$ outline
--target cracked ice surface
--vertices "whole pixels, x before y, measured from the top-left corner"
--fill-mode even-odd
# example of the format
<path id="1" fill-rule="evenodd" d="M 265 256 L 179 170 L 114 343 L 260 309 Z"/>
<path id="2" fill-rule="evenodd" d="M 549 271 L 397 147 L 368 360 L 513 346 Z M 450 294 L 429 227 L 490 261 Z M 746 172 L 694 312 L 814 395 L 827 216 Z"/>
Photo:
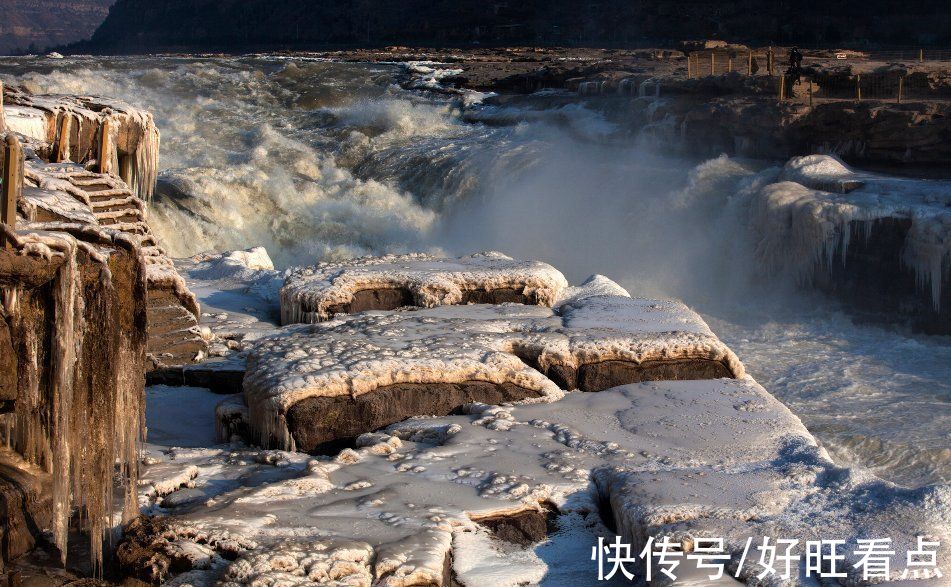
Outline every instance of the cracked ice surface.
<path id="1" fill-rule="evenodd" d="M 750 378 L 632 384 L 598 393 L 569 393 L 554 403 L 502 407 L 472 404 L 460 416 L 413 418 L 359 439 L 358 446 L 331 457 L 249 449 L 240 444 L 190 449 L 152 449 L 141 500 L 148 513 L 168 515 L 173 527 L 169 550 L 196 553 L 193 569 L 178 579 L 193 584 L 314 584 L 334 580 L 356 585 L 441 584 L 447 554 L 452 550 L 456 578 L 465 585 L 513 585 L 521 583 L 590 584 L 596 574 L 589 553 L 598 536 L 612 537 L 597 514 L 601 494 L 610 501 L 622 537 L 637 542 L 648 536 L 724 535 L 735 566 L 739 555 L 734 546 L 741 537 L 850 538 L 881 534 L 894 539 L 897 551 L 921 534 L 949 541 L 951 496 L 947 485 L 909 491 L 857 472 L 836 467 L 792 413 Z M 525 548 L 499 542 L 472 519 L 537 508 L 540 501 L 552 503 L 560 512 L 556 530 L 540 544 Z M 167 480 L 175 479 L 185 487 L 169 493 Z M 900 573 L 904 563 L 895 558 L 892 571 Z"/>
<path id="2" fill-rule="evenodd" d="M 940 299 L 942 284 L 951 269 L 951 182 L 943 180 L 926 180 L 891 177 L 852 170 L 839 160 L 826 154 L 792 158 L 779 175 L 778 182 L 765 185 L 754 192 L 751 207 L 752 226 L 757 235 L 756 256 L 769 271 L 785 268 L 800 279 L 809 280 L 823 258 L 830 266 L 837 255 L 844 260 L 852 234 L 850 222 L 862 223 L 868 232 L 872 222 L 887 218 L 908 219 L 912 223 L 901 255 L 904 263 L 915 270 L 921 288 L 930 288 L 936 310 Z"/>
<path id="3" fill-rule="evenodd" d="M 365 290 L 403 288 L 409 290 L 416 305 L 424 307 L 462 303 L 464 292 L 474 290 L 514 289 L 536 299 L 538 304 L 550 306 L 567 286 L 564 276 L 552 266 L 538 261 L 519 261 L 497 252 L 483 252 L 455 259 L 440 258 L 424 254 L 392 255 L 362 258 L 341 263 L 321 263 L 315 267 L 295 268 L 287 278 L 281 293 L 282 318 L 283 324 L 319 322 L 333 317 L 331 307 L 352 302 L 355 293 Z"/>
<path id="4" fill-rule="evenodd" d="M 279 334 L 265 338 L 249 351 L 244 388 L 252 425 L 263 445 L 291 449 L 295 446 L 285 418 L 288 408 L 309 397 L 358 396 L 389 385 L 405 383 L 459 383 L 474 381 L 516 385 L 535 392 L 549 402 L 564 395 L 555 383 L 518 357 L 531 356 L 543 371 L 555 365 L 575 369 L 584 364 L 612 361 L 642 362 L 655 360 L 704 359 L 723 362 L 737 378 L 745 374 L 741 362 L 709 329 L 701 318 L 682 304 L 617 296 L 591 295 L 561 306 L 564 317 L 547 307 L 511 304 L 452 306 L 393 312 L 374 312 L 342 317 L 324 323 L 286 327 Z"/>

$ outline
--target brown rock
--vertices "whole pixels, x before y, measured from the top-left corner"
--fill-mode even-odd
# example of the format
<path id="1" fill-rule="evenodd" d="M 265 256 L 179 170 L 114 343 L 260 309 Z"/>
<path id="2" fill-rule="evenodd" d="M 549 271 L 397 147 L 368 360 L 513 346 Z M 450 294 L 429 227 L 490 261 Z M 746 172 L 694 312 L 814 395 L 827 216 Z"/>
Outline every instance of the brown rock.
<path id="1" fill-rule="evenodd" d="M 734 377 L 729 369 L 723 362 L 706 359 L 675 359 L 667 360 L 646 361 L 642 363 L 636 363 L 624 361 L 608 361 L 583 365 L 579 370 L 577 388 L 583 391 L 590 392 L 600 391 L 621 385 L 647 381 L 672 380 L 696 380 Z"/>
<path id="2" fill-rule="evenodd" d="M 5 456 L 0 462 L 0 553 L 4 561 L 11 561 L 32 549 L 42 530 L 47 527 L 51 521 L 52 506 L 51 479 L 50 475 L 38 471 L 34 468 L 27 468 L 19 458 L 13 455 Z"/>
<path id="3" fill-rule="evenodd" d="M 399 384 L 382 387 L 354 398 L 350 396 L 330 397 L 310 397 L 294 404 L 286 414 L 289 429 L 294 437 L 298 450 L 310 452 L 332 449 L 348 443 L 361 434 L 373 431 L 413 416 L 422 415 L 446 416 L 466 403 L 480 402 L 495 404 L 541 396 L 539 392 L 507 383 L 501 385 L 482 381 L 469 381 L 461 383 Z"/>
<path id="4" fill-rule="evenodd" d="M 549 532 L 554 523 L 556 516 L 552 507 L 545 504 L 539 509 L 531 509 L 511 514 L 496 515 L 475 519 L 477 523 L 487 528 L 496 538 L 512 543 L 525 546 L 537 543 L 547 538 Z"/>
<path id="5" fill-rule="evenodd" d="M 173 562 L 167 551 L 167 541 L 164 537 L 169 527 L 163 518 L 140 516 L 130 522 L 124 529 L 123 537 L 116 549 L 115 558 L 120 574 L 125 577 L 129 577 L 155 585 L 160 584 L 168 575 Z"/>
<path id="6" fill-rule="evenodd" d="M 412 306 L 416 303 L 412 292 L 405 288 L 380 288 L 359 291 L 354 294 L 351 303 L 333 305 L 328 308 L 329 315 L 358 313 L 368 311 L 390 311 L 403 307 Z M 491 290 L 479 289 L 464 291 L 461 304 L 500 304 L 504 303 L 537 304 L 537 298 L 512 288 L 500 288 Z"/>

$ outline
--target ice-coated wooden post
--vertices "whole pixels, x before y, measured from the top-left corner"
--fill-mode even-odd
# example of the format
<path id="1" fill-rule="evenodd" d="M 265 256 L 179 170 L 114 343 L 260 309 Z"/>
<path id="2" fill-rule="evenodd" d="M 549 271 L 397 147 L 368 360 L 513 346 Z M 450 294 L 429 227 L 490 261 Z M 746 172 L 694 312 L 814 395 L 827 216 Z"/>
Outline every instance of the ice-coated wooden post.
<path id="1" fill-rule="evenodd" d="M 733 71 L 733 58 L 731 55 L 728 59 L 728 73 L 732 73 Z"/>
<path id="2" fill-rule="evenodd" d="M 748 68 L 747 66 L 748 75 L 751 76 L 753 75 L 753 51 L 751 48 L 748 53 Z"/>
<path id="3" fill-rule="evenodd" d="M 860 102 L 862 101 L 861 82 L 861 75 L 857 73 L 856 78 L 856 91 L 857 101 Z"/>
<path id="4" fill-rule="evenodd" d="M 779 100 L 781 101 L 785 100 L 785 82 L 786 76 L 784 75 L 780 77 L 779 96 Z"/>
<path id="5" fill-rule="evenodd" d="M 919 50 L 919 61 L 922 62 L 924 61 L 924 55 L 923 48 Z"/>
<path id="6" fill-rule="evenodd" d="M 0 212 L 2 223 L 7 224 L 11 229 L 15 229 L 16 215 L 16 207 L 22 184 L 22 153 L 19 141 L 12 133 L 8 133 L 3 146 L 3 157 L 2 184 L 0 188 Z M 12 248 L 12 243 L 7 242 L 6 237 L 0 236 L 0 244 L 6 249 Z"/>
<path id="7" fill-rule="evenodd" d="M 59 162 L 66 161 L 69 157 L 71 125 L 72 116 L 67 112 L 63 114 L 60 129 L 57 147 L 55 153 L 55 160 L 52 162 Z"/>
<path id="8" fill-rule="evenodd" d="M 771 45 L 767 50 L 767 65 L 768 75 L 771 76 L 773 75 L 774 57 Z"/>
<path id="9" fill-rule="evenodd" d="M 715 57 L 715 51 L 711 51 L 711 75 L 715 75 L 716 60 Z"/>
<path id="10" fill-rule="evenodd" d="M 900 104 L 902 103 L 903 93 L 903 82 L 904 76 L 899 75 L 898 80 L 898 84 L 897 103 Z"/>
<path id="11" fill-rule="evenodd" d="M 687 58 L 687 71 L 688 79 L 692 78 L 693 77 L 692 72 L 692 55 L 688 53 Z"/>
<path id="12" fill-rule="evenodd" d="M 0 81 L 0 132 L 5 132 L 6 128 L 5 113 L 4 108 L 3 87 L 3 83 L 4 82 Z"/>
<path id="13" fill-rule="evenodd" d="M 100 129 L 99 162 L 99 172 L 105 174 L 110 173 L 111 169 L 112 148 L 111 139 L 111 125 L 110 118 L 106 117 L 103 121 Z"/>

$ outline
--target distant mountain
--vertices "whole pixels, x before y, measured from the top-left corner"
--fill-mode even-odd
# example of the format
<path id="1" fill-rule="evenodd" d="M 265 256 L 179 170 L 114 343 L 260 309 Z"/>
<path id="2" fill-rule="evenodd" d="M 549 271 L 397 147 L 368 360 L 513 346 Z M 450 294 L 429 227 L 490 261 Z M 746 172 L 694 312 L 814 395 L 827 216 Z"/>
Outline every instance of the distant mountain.
<path id="1" fill-rule="evenodd" d="M 600 46 L 627 46 L 672 43 L 685 39 L 706 38 L 765 43 L 795 43 L 812 46 L 840 44 L 909 45 L 951 43 L 951 3 L 928 0 L 903 0 L 899 9 L 891 0 L 830 0 L 772 1 L 736 0 L 357 0 L 119 0 L 90 42 L 77 44 L 72 50 L 106 53 L 136 53 L 162 51 L 231 51 L 322 48 L 336 45 L 359 46 L 408 45 L 472 45 L 550 44 Z"/>
<path id="2" fill-rule="evenodd" d="M 99 25 L 105 20 L 111 6 L 117 0 L 1 0 L 0 5 L 0 54 L 8 54 L 17 50 L 33 52 L 40 52 L 47 48 L 63 45 L 90 38 Z"/>

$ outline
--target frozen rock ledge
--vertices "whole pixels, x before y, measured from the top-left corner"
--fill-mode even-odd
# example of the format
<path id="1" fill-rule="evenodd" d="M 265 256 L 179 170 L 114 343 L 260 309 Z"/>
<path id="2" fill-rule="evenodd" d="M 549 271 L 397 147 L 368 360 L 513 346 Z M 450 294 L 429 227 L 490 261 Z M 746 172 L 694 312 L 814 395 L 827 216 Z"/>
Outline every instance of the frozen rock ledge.
<path id="1" fill-rule="evenodd" d="M 343 263 L 321 263 L 315 267 L 299 268 L 289 275 L 281 292 L 281 310 L 283 324 L 320 322 L 342 313 L 353 313 L 371 310 L 392 310 L 405 306 L 433 307 L 440 305 L 477 303 L 497 304 L 509 302 L 550 306 L 567 285 L 564 276 L 552 266 L 536 261 L 518 261 L 497 252 L 484 252 L 455 259 L 441 258 L 423 254 L 395 255 L 362 258 Z"/>
<path id="2" fill-rule="evenodd" d="M 498 404 L 519 401 L 540 402 L 558 400 L 567 390 L 598 391 L 627 383 L 654 380 L 686 380 L 744 376 L 743 365 L 698 316 L 680 303 L 629 298 L 620 287 L 598 276 L 579 288 L 560 287 L 564 301 L 545 295 L 556 308 L 522 304 L 446 306 L 341 316 L 319 324 L 290 326 L 256 344 L 249 352 L 244 387 L 251 427 L 261 445 L 303 451 L 323 450 L 414 415 L 446 415 L 471 402 Z"/>

